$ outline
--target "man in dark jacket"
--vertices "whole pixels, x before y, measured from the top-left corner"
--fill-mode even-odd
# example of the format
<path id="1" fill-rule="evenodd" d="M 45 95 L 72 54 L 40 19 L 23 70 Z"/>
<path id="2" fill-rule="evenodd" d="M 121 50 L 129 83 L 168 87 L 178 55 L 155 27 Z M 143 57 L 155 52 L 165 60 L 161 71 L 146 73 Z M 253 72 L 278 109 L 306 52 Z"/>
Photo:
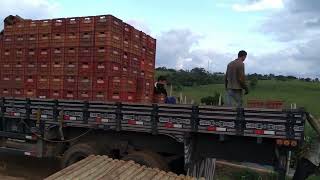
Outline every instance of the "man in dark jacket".
<path id="1" fill-rule="evenodd" d="M 165 86 L 167 85 L 167 81 L 166 77 L 162 76 L 160 76 L 159 75 L 158 80 L 155 84 L 154 93 L 155 95 L 159 95 L 161 94 L 165 96 L 166 98 L 167 96 L 167 92 Z"/>
<path id="2" fill-rule="evenodd" d="M 245 90 L 245 94 L 248 94 L 248 88 L 246 84 L 245 77 L 245 73 L 244 62 L 246 58 L 247 54 L 247 52 L 242 50 L 238 54 L 238 58 L 228 64 L 228 65 L 225 77 L 225 88 L 227 92 L 226 105 L 228 106 L 232 106 L 234 100 L 235 104 L 236 102 L 237 107 L 241 107 L 243 103 L 243 90 Z"/>

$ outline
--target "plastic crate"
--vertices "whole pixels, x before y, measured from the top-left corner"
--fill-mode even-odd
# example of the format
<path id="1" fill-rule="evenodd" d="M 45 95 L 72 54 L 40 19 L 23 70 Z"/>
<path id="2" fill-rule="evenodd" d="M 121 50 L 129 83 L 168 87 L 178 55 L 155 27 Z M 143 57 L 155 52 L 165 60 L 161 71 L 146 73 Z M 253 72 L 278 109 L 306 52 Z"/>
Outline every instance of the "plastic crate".
<path id="1" fill-rule="evenodd" d="M 64 33 L 56 32 L 51 34 L 51 39 L 50 44 L 51 42 L 51 47 L 63 47 L 64 45 L 65 39 L 65 35 Z"/>
<path id="2" fill-rule="evenodd" d="M 14 58 L 17 59 L 24 59 L 26 55 L 26 51 L 25 48 L 16 48 L 14 52 Z"/>
<path id="3" fill-rule="evenodd" d="M 95 34 L 95 46 L 110 46 L 114 47 L 119 48 L 121 49 L 123 46 L 123 33 L 119 33 L 107 31 L 96 31 Z"/>
<path id="4" fill-rule="evenodd" d="M 5 47 L 3 48 L 1 54 L 2 52 L 2 58 L 1 56 L 2 60 L 3 61 L 11 61 L 13 59 L 14 55 L 14 50 L 13 48 L 9 48 Z"/>
<path id="5" fill-rule="evenodd" d="M 83 32 L 80 32 L 79 42 L 79 46 L 82 47 L 90 47 L 94 46 L 94 32 L 88 31 L 90 32 L 86 31 L 81 31 Z"/>
<path id="6" fill-rule="evenodd" d="M 12 97 L 12 89 L 8 88 L 0 88 L 0 93 L 2 97 Z"/>
<path id="7" fill-rule="evenodd" d="M 30 47 L 32 48 L 26 48 L 26 53 L 25 51 L 26 55 L 26 60 L 29 61 L 29 60 L 33 61 L 37 61 L 38 51 L 38 49 L 36 48 Z"/>
<path id="8" fill-rule="evenodd" d="M 93 65 L 93 72 L 96 73 L 103 74 L 107 74 L 108 70 L 108 63 L 106 62 L 94 62 Z"/>
<path id="9" fill-rule="evenodd" d="M 44 61 L 50 59 L 51 55 L 51 51 L 50 48 L 40 48 L 38 52 L 38 60 L 40 61 Z"/>
<path id="10" fill-rule="evenodd" d="M 152 50 L 156 51 L 156 39 L 155 39 L 148 35 L 147 43 L 147 47 L 151 49 Z"/>
<path id="11" fill-rule="evenodd" d="M 65 50 L 65 54 L 66 60 L 70 60 L 66 57 L 74 57 L 72 58 L 77 57 L 78 57 L 79 49 L 78 47 L 73 46 L 71 47 L 66 47 Z"/>
<path id="12" fill-rule="evenodd" d="M 107 53 L 107 59 L 110 63 L 111 62 L 122 64 L 123 52 L 122 50 L 117 48 L 111 47 L 109 47 Z"/>
<path id="13" fill-rule="evenodd" d="M 80 47 L 79 50 L 79 57 L 93 57 L 93 55 L 94 49 L 91 47 Z"/>
<path id="14" fill-rule="evenodd" d="M 78 90 L 78 98 L 79 100 L 90 101 L 92 100 L 92 91 L 88 90 Z"/>
<path id="15" fill-rule="evenodd" d="M 3 38 L 3 46 L 9 47 L 14 45 L 15 36 L 13 35 L 4 35 Z"/>
<path id="16" fill-rule="evenodd" d="M 51 66 L 51 75 L 60 76 L 62 76 L 64 73 L 64 63 L 60 61 L 52 61 Z"/>
<path id="17" fill-rule="evenodd" d="M 132 30 L 131 36 L 131 40 L 134 42 L 141 42 L 140 35 L 140 31 L 134 28 Z"/>
<path id="18" fill-rule="evenodd" d="M 24 87 L 27 88 L 36 88 L 37 86 L 37 75 L 26 75 L 24 78 Z"/>
<path id="19" fill-rule="evenodd" d="M 24 86 L 24 75 L 20 75 L 14 74 L 12 77 L 13 85 L 12 83 L 12 88 L 23 88 Z"/>
<path id="20" fill-rule="evenodd" d="M 135 102 L 137 101 L 136 97 L 136 93 L 132 92 L 121 92 L 121 101 L 126 102 Z"/>
<path id="21" fill-rule="evenodd" d="M 99 16 L 95 16 L 95 30 L 108 30 L 117 32 L 122 33 L 123 33 L 123 24 L 122 20 L 119 19 L 111 15 L 101 15 Z"/>
<path id="22" fill-rule="evenodd" d="M 51 38 L 50 33 L 39 33 L 38 40 L 38 47 L 42 48 L 46 48 L 50 47 Z"/>
<path id="23" fill-rule="evenodd" d="M 25 65 L 24 61 L 17 61 L 12 63 L 14 64 L 12 65 L 13 69 L 12 70 L 14 75 L 24 75 L 24 65 Z"/>
<path id="24" fill-rule="evenodd" d="M 51 62 L 47 62 L 43 61 L 44 62 L 38 62 L 37 66 L 38 74 L 41 75 L 50 75 L 51 73 Z"/>
<path id="25" fill-rule="evenodd" d="M 89 16 L 85 17 L 81 17 L 79 18 L 80 20 L 80 32 L 87 31 L 94 31 L 94 16 Z"/>
<path id="26" fill-rule="evenodd" d="M 63 99 L 67 99 L 71 100 L 76 99 L 78 98 L 77 94 L 77 90 L 73 90 L 67 89 L 68 90 L 64 90 L 63 93 Z"/>
<path id="27" fill-rule="evenodd" d="M 26 47 L 27 37 L 26 35 L 22 34 L 20 35 L 15 35 L 14 38 L 14 43 L 15 47 L 24 48 Z"/>
<path id="28" fill-rule="evenodd" d="M 51 76 L 50 79 L 50 89 L 53 90 L 58 90 L 63 89 L 63 76 Z"/>
<path id="29" fill-rule="evenodd" d="M 130 53 L 134 54 L 135 55 L 141 56 L 142 54 L 142 47 L 140 43 L 141 42 L 135 42 L 133 40 L 130 48 Z"/>
<path id="30" fill-rule="evenodd" d="M 40 89 L 49 89 L 50 87 L 50 76 L 46 75 L 38 75 L 37 82 L 37 88 Z"/>
<path id="31" fill-rule="evenodd" d="M 106 101 L 107 99 L 107 94 L 108 94 L 106 90 L 94 90 L 92 93 L 92 100 L 95 101 Z"/>
<path id="32" fill-rule="evenodd" d="M 2 62 L 0 68 L 1 66 L 1 72 L 0 72 L 1 74 L 5 74 L 5 75 L 9 74 L 9 75 L 13 73 L 13 64 L 11 62 L 5 61 L 6 62 Z"/>
<path id="33" fill-rule="evenodd" d="M 25 34 L 25 33 L 27 30 L 27 23 L 25 23 L 29 20 L 24 20 L 22 21 L 18 21 L 14 23 L 14 34 L 16 35 Z"/>
<path id="34" fill-rule="evenodd" d="M 37 20 L 33 20 L 29 21 L 26 21 L 26 32 L 27 36 L 29 34 L 34 34 L 38 33 L 38 31 L 39 21 Z"/>
<path id="35" fill-rule="evenodd" d="M 141 45 L 141 46 L 145 46 L 146 48 L 147 44 L 148 38 L 146 33 L 145 33 L 141 31 L 140 31 Z"/>
<path id="36" fill-rule="evenodd" d="M 93 89 L 96 90 L 106 90 L 108 87 L 108 76 L 107 76 L 104 74 L 95 74 L 93 77 Z"/>
<path id="37" fill-rule="evenodd" d="M 78 17 L 74 17 L 70 18 L 67 18 L 66 21 L 66 32 L 79 32 L 80 24 L 80 18 Z"/>
<path id="38" fill-rule="evenodd" d="M 134 28 L 134 27 L 126 23 L 123 23 L 124 29 L 124 35 L 129 37 L 130 40 L 131 38 L 132 32 Z"/>
<path id="39" fill-rule="evenodd" d="M 65 38 L 65 46 L 68 47 L 75 47 L 79 46 L 80 38 L 80 34 L 79 32 L 69 31 L 71 32 L 67 32 Z"/>
<path id="40" fill-rule="evenodd" d="M 11 88 L 13 83 L 13 76 L 10 74 L 1 74 L 1 82 L 0 87 L 5 88 Z"/>
<path id="41" fill-rule="evenodd" d="M 64 64 L 64 75 L 78 75 L 78 62 L 76 61 L 70 60 L 66 60 Z"/>
<path id="42" fill-rule="evenodd" d="M 108 99 L 107 97 L 108 101 L 118 102 L 121 102 L 122 101 L 121 96 L 121 92 L 120 91 L 110 90 L 108 92 Z"/>
<path id="43" fill-rule="evenodd" d="M 38 32 L 41 33 L 51 33 L 51 30 L 52 20 L 48 19 L 44 20 L 39 20 L 38 23 Z"/>
<path id="44" fill-rule="evenodd" d="M 63 97 L 63 90 L 59 89 L 50 89 L 50 98 L 53 99 L 62 99 Z"/>
<path id="45" fill-rule="evenodd" d="M 92 76 L 90 75 L 85 75 L 79 74 L 78 79 L 78 90 L 92 90 Z"/>
<path id="46" fill-rule="evenodd" d="M 110 76 L 108 81 L 109 85 L 108 87 L 109 91 L 114 91 L 119 92 L 123 89 L 120 88 L 124 87 L 122 85 L 122 80 L 121 76 Z"/>
<path id="47" fill-rule="evenodd" d="M 37 75 L 37 71 L 38 73 L 37 69 L 38 69 L 37 65 L 37 61 L 27 61 L 25 64 L 24 71 L 26 76 L 27 75 Z"/>
<path id="48" fill-rule="evenodd" d="M 79 59 L 78 66 L 78 73 L 83 75 L 86 74 L 92 74 L 93 72 L 93 63 L 92 58 L 88 58 L 84 59 Z"/>
<path id="49" fill-rule="evenodd" d="M 53 47 L 55 48 L 51 48 L 51 57 L 52 61 L 59 61 L 63 62 L 65 56 L 64 49 L 63 47 Z"/>
<path id="50" fill-rule="evenodd" d="M 39 89 L 38 87 L 37 92 L 37 98 L 42 99 L 46 99 L 50 98 L 50 90 L 48 89 Z"/>
<path id="51" fill-rule="evenodd" d="M 61 33 L 59 32 L 64 33 L 66 30 L 66 19 L 62 18 L 58 19 L 53 19 L 52 22 L 52 33 L 57 33 L 57 32 Z"/>
<path id="52" fill-rule="evenodd" d="M 121 83 L 121 87 L 122 91 L 127 92 L 137 92 L 137 80 L 136 78 L 128 77 L 122 77 Z"/>
<path id="53" fill-rule="evenodd" d="M 68 90 L 76 90 L 78 89 L 77 85 L 78 87 L 77 80 L 78 82 L 78 77 L 76 76 L 64 76 L 63 89 Z"/>
<path id="54" fill-rule="evenodd" d="M 12 91 L 12 96 L 15 97 L 20 98 L 25 97 L 24 90 L 23 88 L 13 88 Z"/>
<path id="55" fill-rule="evenodd" d="M 110 62 L 108 65 L 108 72 L 107 70 L 108 75 L 113 76 L 121 75 L 122 71 L 122 67 L 121 63 Z"/>
<path id="56" fill-rule="evenodd" d="M 130 48 L 132 45 L 132 43 L 129 36 L 124 36 L 123 41 L 123 50 L 127 52 L 130 52 Z"/>

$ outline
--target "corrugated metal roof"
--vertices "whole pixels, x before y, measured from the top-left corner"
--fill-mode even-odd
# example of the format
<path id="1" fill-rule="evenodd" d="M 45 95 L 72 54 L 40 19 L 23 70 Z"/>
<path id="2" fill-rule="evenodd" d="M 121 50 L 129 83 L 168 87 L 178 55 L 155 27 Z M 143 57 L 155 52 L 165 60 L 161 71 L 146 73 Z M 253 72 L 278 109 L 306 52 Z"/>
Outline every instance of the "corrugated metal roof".
<path id="1" fill-rule="evenodd" d="M 135 179 L 148 180 L 196 180 L 196 178 L 191 177 L 182 175 L 178 175 L 171 172 L 165 172 L 158 169 L 153 168 L 149 168 L 145 166 L 140 165 L 131 161 L 116 160 L 112 159 L 107 156 L 94 156 L 92 155 L 56 173 L 45 179 L 46 180 L 131 180 Z"/>

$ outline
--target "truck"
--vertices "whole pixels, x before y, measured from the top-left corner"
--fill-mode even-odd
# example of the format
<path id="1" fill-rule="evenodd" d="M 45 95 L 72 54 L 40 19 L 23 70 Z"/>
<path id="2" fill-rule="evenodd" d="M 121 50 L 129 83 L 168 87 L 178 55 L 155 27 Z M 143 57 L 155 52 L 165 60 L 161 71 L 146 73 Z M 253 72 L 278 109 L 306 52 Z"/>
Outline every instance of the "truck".
<path id="1" fill-rule="evenodd" d="M 58 99 L 38 99 L 2 97 L 0 101 L 0 128 L 1 144 L 0 151 L 24 156 L 47 157 L 58 157 L 61 161 L 61 168 L 66 167 L 92 154 L 101 155 L 108 155 L 109 157 L 134 161 L 141 164 L 166 170 L 190 172 L 195 170 L 199 164 L 207 159 L 213 158 L 241 162 L 248 162 L 272 166 L 278 174 L 278 179 L 285 179 L 289 152 L 299 148 L 303 142 L 305 121 L 308 114 L 303 108 L 291 109 L 274 109 L 231 107 L 178 104 L 129 103 L 98 101 L 86 101 Z"/>

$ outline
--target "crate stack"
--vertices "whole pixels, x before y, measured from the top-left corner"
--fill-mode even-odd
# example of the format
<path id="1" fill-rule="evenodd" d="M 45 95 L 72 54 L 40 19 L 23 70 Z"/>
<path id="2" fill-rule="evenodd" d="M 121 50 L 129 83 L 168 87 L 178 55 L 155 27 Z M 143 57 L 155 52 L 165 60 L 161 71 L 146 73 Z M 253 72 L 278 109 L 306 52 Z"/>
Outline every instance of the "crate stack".
<path id="1" fill-rule="evenodd" d="M 152 37 L 136 29 L 130 25 L 111 15 L 96 16 L 52 19 L 40 20 L 28 20 L 20 21 L 12 25 L 5 25 L 4 35 L 0 37 L 0 74 L 1 78 L 0 87 L 0 95 L 5 96 L 39 98 L 64 99 L 72 99 L 102 101 L 143 102 L 151 102 L 153 94 L 156 42 Z"/>

